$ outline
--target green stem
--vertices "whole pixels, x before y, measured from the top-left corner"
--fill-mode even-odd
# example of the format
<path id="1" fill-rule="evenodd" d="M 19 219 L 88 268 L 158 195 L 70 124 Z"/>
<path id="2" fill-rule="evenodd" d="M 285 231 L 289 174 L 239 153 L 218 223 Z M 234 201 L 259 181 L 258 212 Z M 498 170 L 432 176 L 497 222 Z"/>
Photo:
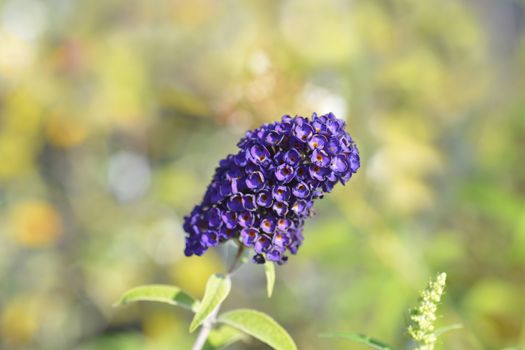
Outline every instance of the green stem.
<path id="1" fill-rule="evenodd" d="M 210 333 L 212 329 L 217 315 L 221 306 L 222 305 L 218 305 L 216 309 L 210 314 L 204 322 L 199 333 L 195 342 L 192 348 L 192 350 L 202 350 Z"/>
<path id="2" fill-rule="evenodd" d="M 238 269 L 241 265 L 237 266 L 240 261 L 241 258 L 244 251 L 244 244 L 243 246 L 242 243 L 240 243 L 236 255 L 228 271 L 227 275 L 231 277 Z"/>
<path id="3" fill-rule="evenodd" d="M 220 308 L 222 304 L 219 304 L 213 312 L 208 316 L 204 322 L 193 346 L 191 350 L 202 350 L 215 323 L 216 317 L 218 315 Z M 237 271 L 240 266 L 239 263 L 241 258 L 244 251 L 244 245 L 240 244 L 235 257 L 227 272 L 227 276 L 230 277 Z"/>

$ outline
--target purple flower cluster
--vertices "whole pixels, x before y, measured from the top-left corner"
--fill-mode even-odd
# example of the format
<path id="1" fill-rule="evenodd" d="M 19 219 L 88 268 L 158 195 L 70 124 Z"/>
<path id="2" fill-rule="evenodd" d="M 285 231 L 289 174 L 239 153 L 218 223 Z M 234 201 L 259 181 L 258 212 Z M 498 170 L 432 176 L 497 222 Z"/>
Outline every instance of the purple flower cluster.
<path id="1" fill-rule="evenodd" d="M 255 263 L 263 263 L 267 260 L 282 264 L 287 260 L 286 251 L 295 254 L 303 240 L 302 230 L 305 219 L 310 216 L 314 200 L 331 191 L 337 182 L 346 183 L 360 166 L 359 152 L 351 137 L 344 129 L 345 123 L 331 113 L 321 116 L 314 114 L 311 118 L 283 116 L 281 121 L 268 124 L 249 132 L 238 144 L 240 151 L 221 160 L 202 202 L 194 208 L 190 215 L 184 218 L 184 229 L 187 233 L 185 252 L 187 256 L 203 254 L 206 250 L 230 239 L 236 240 L 246 247 L 253 248 L 255 252 L 253 259 Z"/>

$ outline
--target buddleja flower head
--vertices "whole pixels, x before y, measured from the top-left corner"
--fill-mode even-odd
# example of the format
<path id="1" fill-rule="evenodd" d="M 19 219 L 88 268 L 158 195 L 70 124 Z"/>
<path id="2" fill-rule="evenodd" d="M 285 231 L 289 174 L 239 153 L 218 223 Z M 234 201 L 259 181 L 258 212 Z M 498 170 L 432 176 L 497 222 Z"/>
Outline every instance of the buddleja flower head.
<path id="1" fill-rule="evenodd" d="M 302 231 L 305 219 L 310 216 L 314 201 L 330 191 L 338 182 L 345 184 L 358 169 L 360 165 L 359 152 L 351 137 L 344 129 L 345 123 L 331 114 L 318 116 L 314 113 L 311 118 L 283 116 L 281 121 L 263 125 L 257 129 L 247 132 L 238 144 L 239 151 L 221 160 L 203 199 L 184 220 L 184 229 L 187 233 L 185 252 L 186 256 L 201 255 L 208 249 L 228 240 L 234 240 L 255 251 L 254 262 L 263 264 L 266 259 L 281 264 L 287 260 L 287 252 L 295 254 L 303 240 Z"/>
<path id="2" fill-rule="evenodd" d="M 434 324 L 436 320 L 436 315 L 437 307 L 443 294 L 446 282 L 446 273 L 440 273 L 435 280 L 430 281 L 426 289 L 422 291 L 419 300 L 419 306 L 411 310 L 410 320 L 410 324 L 408 328 L 408 333 L 418 344 L 415 350 L 432 350 L 437 339 L 435 332 Z"/>

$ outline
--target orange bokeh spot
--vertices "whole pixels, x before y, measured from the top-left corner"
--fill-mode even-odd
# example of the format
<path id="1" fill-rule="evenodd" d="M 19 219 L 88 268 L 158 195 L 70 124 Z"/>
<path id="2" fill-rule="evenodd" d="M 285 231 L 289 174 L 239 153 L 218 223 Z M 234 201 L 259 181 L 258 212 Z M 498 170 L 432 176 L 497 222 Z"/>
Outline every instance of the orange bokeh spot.
<path id="1" fill-rule="evenodd" d="M 54 243 L 63 231 L 63 224 L 60 215 L 54 207 L 47 203 L 36 201 L 32 201 L 19 204 L 13 208 L 10 214 L 10 231 L 14 240 L 23 246 L 34 247 L 44 247 Z"/>

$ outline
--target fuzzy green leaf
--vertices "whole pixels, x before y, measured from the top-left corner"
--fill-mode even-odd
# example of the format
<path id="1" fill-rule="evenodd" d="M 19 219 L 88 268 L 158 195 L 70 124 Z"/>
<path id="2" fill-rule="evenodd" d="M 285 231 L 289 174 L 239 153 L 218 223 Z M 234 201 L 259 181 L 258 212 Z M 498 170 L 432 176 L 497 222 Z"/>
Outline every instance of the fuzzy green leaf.
<path id="1" fill-rule="evenodd" d="M 206 319 L 224 300 L 228 295 L 231 289 L 231 279 L 227 276 L 215 274 L 208 279 L 203 299 L 198 308 L 190 325 L 190 332 L 192 332 L 200 326 Z"/>
<path id="2" fill-rule="evenodd" d="M 460 324 L 453 324 L 448 326 L 447 326 L 436 329 L 434 333 L 435 333 L 436 337 L 438 337 L 445 333 L 450 331 L 460 329 L 464 327 Z"/>
<path id="3" fill-rule="evenodd" d="M 321 337 L 342 338 L 358 342 L 369 346 L 372 348 L 379 350 L 393 350 L 393 348 L 377 340 L 364 335 L 359 334 L 341 333 L 330 333 L 326 334 L 322 334 Z"/>
<path id="4" fill-rule="evenodd" d="M 291 337 L 283 327 L 279 325 L 276 321 L 269 316 L 261 312 L 247 309 L 238 309 L 226 313 L 220 316 L 217 321 L 234 327 L 246 333 L 267 344 L 277 350 L 296 350 L 297 346 Z"/>
<path id="5" fill-rule="evenodd" d="M 129 290 L 123 294 L 119 301 L 115 303 L 115 306 L 123 305 L 134 302 L 143 301 L 151 301 L 165 303 L 182 307 L 195 312 L 199 305 L 199 301 L 191 296 L 182 291 L 179 287 L 166 285 L 144 285 Z"/>
<path id="6" fill-rule="evenodd" d="M 246 335 L 234 328 L 227 325 L 221 325 L 220 327 L 212 329 L 204 346 L 202 350 L 217 350 L 222 349 L 238 341 L 245 339 Z"/>
<path id="7" fill-rule="evenodd" d="M 265 264 L 264 264 L 267 283 L 267 292 L 268 298 L 271 298 L 273 292 L 275 281 L 276 276 L 275 275 L 275 267 L 274 263 L 268 261 L 267 260 Z"/>

